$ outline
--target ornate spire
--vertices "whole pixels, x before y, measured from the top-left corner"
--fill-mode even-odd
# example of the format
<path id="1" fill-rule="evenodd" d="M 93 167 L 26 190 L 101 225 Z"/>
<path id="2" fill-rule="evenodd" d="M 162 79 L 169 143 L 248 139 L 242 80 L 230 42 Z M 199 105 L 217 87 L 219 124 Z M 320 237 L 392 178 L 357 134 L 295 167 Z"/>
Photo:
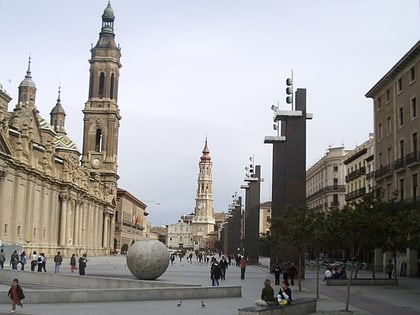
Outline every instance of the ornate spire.
<path id="1" fill-rule="evenodd" d="M 66 134 L 65 125 L 65 117 L 66 115 L 61 103 L 61 86 L 59 86 L 58 93 L 57 102 L 56 104 L 50 113 L 50 124 L 53 128 L 58 134 Z"/>
<path id="2" fill-rule="evenodd" d="M 203 162 L 210 162 L 211 160 L 211 158 L 209 154 L 210 152 L 208 148 L 207 140 L 207 136 L 205 140 L 205 145 L 202 152 L 203 154 L 200 159 L 202 163 Z"/>
<path id="3" fill-rule="evenodd" d="M 22 82 L 21 82 L 19 86 L 22 87 L 31 87 L 35 88 L 36 87 L 34 82 L 32 79 L 30 67 L 31 63 L 31 58 L 29 55 L 28 66 L 27 71 L 25 77 Z"/>
<path id="4" fill-rule="evenodd" d="M 104 11 L 104 13 L 102 15 L 102 27 L 100 35 L 105 34 L 109 34 L 114 35 L 114 30 L 113 26 L 115 18 L 115 16 L 109 0 L 108 3 L 108 4 Z"/>
<path id="5" fill-rule="evenodd" d="M 51 114 L 62 114 L 66 115 L 63 106 L 62 108 L 61 99 L 61 86 L 59 85 L 58 91 L 58 95 L 56 104 L 53 109 L 52 108 Z"/>

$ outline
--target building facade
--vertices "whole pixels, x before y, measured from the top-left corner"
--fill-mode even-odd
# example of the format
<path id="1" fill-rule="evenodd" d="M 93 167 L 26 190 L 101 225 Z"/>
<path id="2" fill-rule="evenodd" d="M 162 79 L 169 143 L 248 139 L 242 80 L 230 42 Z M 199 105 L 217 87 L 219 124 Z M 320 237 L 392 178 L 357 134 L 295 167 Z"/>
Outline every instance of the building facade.
<path id="1" fill-rule="evenodd" d="M 374 113 L 375 147 L 375 157 L 376 163 L 375 178 L 377 187 L 383 190 L 385 199 L 389 200 L 397 196 L 397 199 L 406 202 L 415 202 L 419 200 L 420 192 L 418 188 L 419 181 L 420 161 L 419 131 L 420 131 L 418 103 L 417 98 L 420 94 L 420 75 L 420 41 L 396 63 L 388 73 L 383 76 L 365 96 L 373 99 Z"/>
<path id="2" fill-rule="evenodd" d="M 114 247 L 115 213 L 117 202 L 117 179 L 118 130 L 120 117 L 117 101 L 121 50 L 115 45 L 113 25 L 115 16 L 109 3 L 102 16 L 102 27 L 97 44 L 91 49 L 89 95 L 83 111 L 84 117 L 83 152 L 79 152 L 74 142 L 65 134 L 65 113 L 61 101 L 60 90 L 56 105 L 51 110 L 49 123 L 39 115 L 36 105 L 36 86 L 33 80 L 29 61 L 26 74 L 18 88 L 18 99 L 13 110 L 9 111 L 8 107 L 11 97 L 1 88 L 0 93 L 0 236 L 1 244 L 18 244 L 28 253 L 34 250 L 50 255 L 60 250 L 63 255 L 86 253 L 93 255 L 107 254 Z"/>
<path id="3" fill-rule="evenodd" d="M 370 134 L 369 139 L 362 144 L 347 153 L 344 160 L 344 164 L 346 168 L 346 174 L 345 178 L 346 188 L 346 192 L 345 199 L 346 203 L 355 202 L 359 201 L 365 194 L 370 192 L 375 187 L 374 176 L 374 138 L 373 134 Z"/>
<path id="4" fill-rule="evenodd" d="M 331 208 L 340 208 L 344 206 L 345 202 L 345 195 L 346 191 L 345 184 L 345 179 L 346 169 L 344 163 L 345 156 L 349 152 L 342 147 L 336 147 L 332 148 L 329 148 L 324 156 L 306 171 L 306 204 L 308 208 L 325 211 Z"/>
<path id="5" fill-rule="evenodd" d="M 149 237 L 150 231 L 150 227 L 146 220 L 148 213 L 146 209 L 147 205 L 127 191 L 120 188 L 117 189 L 117 206 L 115 212 L 115 228 L 114 251 L 118 253 L 123 248 L 127 248 L 127 246 L 131 246 L 136 240 Z"/>
<path id="6" fill-rule="evenodd" d="M 419 115 L 419 108 L 417 98 L 420 94 L 420 40 L 370 89 L 365 96 L 373 99 L 375 141 L 375 175 L 376 187 L 382 190 L 385 200 L 395 199 L 403 203 L 412 204 L 415 209 L 419 209 L 420 192 L 418 187 L 419 183 L 420 163 L 420 148 L 418 140 L 420 130 Z M 418 248 L 415 249 L 408 249 L 398 257 L 398 267 L 400 271 L 409 276 L 418 276 Z M 376 264 L 384 266 L 386 261 L 393 256 L 389 252 L 382 255 L 377 251 L 375 256 L 383 259 L 377 259 Z"/>

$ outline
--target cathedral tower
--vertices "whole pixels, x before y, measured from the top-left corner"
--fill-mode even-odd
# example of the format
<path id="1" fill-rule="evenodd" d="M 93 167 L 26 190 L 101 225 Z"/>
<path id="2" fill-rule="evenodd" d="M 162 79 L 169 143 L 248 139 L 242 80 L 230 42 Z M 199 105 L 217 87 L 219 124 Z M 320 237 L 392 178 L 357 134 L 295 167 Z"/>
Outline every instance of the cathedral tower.
<path id="1" fill-rule="evenodd" d="M 28 66 L 27 71 L 25 77 L 20 84 L 18 90 L 19 90 L 18 94 L 18 104 L 21 103 L 27 103 L 33 105 L 35 104 L 36 88 L 34 81 L 32 79 L 30 67 L 31 63 L 31 59 L 29 56 Z"/>
<path id="2" fill-rule="evenodd" d="M 100 175 L 103 184 L 110 188 L 110 193 L 116 193 L 116 185 L 118 177 L 117 172 L 117 158 L 120 114 L 117 102 L 118 96 L 119 70 L 122 66 L 120 62 L 121 53 L 120 47 L 115 44 L 114 23 L 115 15 L 109 1 L 102 16 L 102 26 L 98 42 L 91 50 L 89 92 L 88 99 L 83 110 L 84 116 L 83 148 L 82 157 L 82 164 L 87 167 L 93 172 Z"/>
<path id="3" fill-rule="evenodd" d="M 204 147 L 201 158 L 200 157 L 199 167 L 198 184 L 196 196 L 196 204 L 194 213 L 194 217 L 192 224 L 196 225 L 196 233 L 201 234 L 201 232 L 204 237 L 208 234 L 214 231 L 215 219 L 214 214 L 213 203 L 212 180 L 212 164 L 210 154 L 207 143 L 207 138 L 206 138 Z"/>
<path id="4" fill-rule="evenodd" d="M 66 115 L 61 103 L 61 90 L 59 87 L 57 102 L 56 104 L 50 113 L 50 124 L 56 133 L 60 134 L 66 134 L 65 127 L 65 117 Z"/>

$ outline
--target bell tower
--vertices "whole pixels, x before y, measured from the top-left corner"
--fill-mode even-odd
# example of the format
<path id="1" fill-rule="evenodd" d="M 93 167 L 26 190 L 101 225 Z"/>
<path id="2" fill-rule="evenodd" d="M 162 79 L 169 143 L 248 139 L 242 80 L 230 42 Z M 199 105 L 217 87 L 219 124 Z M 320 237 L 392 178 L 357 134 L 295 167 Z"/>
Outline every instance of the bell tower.
<path id="1" fill-rule="evenodd" d="M 84 116 L 83 146 L 82 159 L 82 165 L 99 175 L 103 183 L 109 187 L 116 193 L 116 184 L 118 179 L 117 170 L 117 158 L 118 148 L 119 126 L 121 117 L 117 101 L 118 101 L 119 70 L 122 66 L 120 62 L 121 54 L 120 47 L 115 44 L 114 24 L 115 16 L 112 8 L 109 1 L 102 15 L 102 26 L 98 41 L 95 46 L 91 48 L 89 91 L 88 99 L 83 110 Z"/>
<path id="2" fill-rule="evenodd" d="M 196 196 L 196 204 L 194 214 L 194 218 L 192 224 L 199 226 L 197 230 L 201 230 L 204 236 L 214 231 L 215 220 L 214 215 L 213 203 L 212 180 L 212 164 L 207 142 L 207 138 L 206 138 L 204 147 L 200 158 L 199 167 L 198 184 Z"/>

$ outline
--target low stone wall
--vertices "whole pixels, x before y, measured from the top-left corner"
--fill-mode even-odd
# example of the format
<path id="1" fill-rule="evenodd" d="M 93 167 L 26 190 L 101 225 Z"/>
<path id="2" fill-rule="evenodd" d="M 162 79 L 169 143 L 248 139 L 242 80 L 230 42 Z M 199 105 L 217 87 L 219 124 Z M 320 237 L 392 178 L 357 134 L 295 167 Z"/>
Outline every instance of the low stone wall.
<path id="1" fill-rule="evenodd" d="M 49 273 L 27 272 L 3 269 L 0 273 L 0 282 L 8 286 L 14 278 L 18 278 L 23 285 L 24 291 L 26 296 L 25 303 L 74 303 L 97 302 L 126 301 L 155 300 L 175 300 L 241 297 L 242 295 L 241 286 L 233 286 L 207 287 L 196 285 L 185 285 L 155 281 L 150 281 L 110 278 L 86 276 L 53 274 Z M 7 295 L 7 291 L 0 292 L 0 303 L 11 303 Z"/>
<path id="2" fill-rule="evenodd" d="M 129 288 L 142 288 L 165 287 L 173 287 L 186 286 L 184 285 L 155 281 L 142 280 L 100 277 L 86 276 L 80 276 L 77 274 L 70 275 L 66 274 L 61 274 L 38 272 L 25 272 L 14 270 L 2 269 L 0 273 L 0 282 L 3 283 L 10 284 L 14 278 L 18 278 L 21 283 L 39 284 L 42 287 L 76 288 L 93 289 Z"/>
<path id="3" fill-rule="evenodd" d="M 372 286 L 376 285 L 387 286 L 395 286 L 395 279 L 352 279 L 351 281 L 351 285 L 354 286 L 368 286 L 366 285 Z M 347 286 L 348 280 L 331 279 L 327 279 L 326 281 L 326 285 L 331 286 Z"/>
<path id="4" fill-rule="evenodd" d="M 302 315 L 316 313 L 316 303 L 317 305 L 316 299 L 304 298 L 294 300 L 292 304 L 285 306 L 255 306 L 239 309 L 239 315 L 298 315 Z"/>

